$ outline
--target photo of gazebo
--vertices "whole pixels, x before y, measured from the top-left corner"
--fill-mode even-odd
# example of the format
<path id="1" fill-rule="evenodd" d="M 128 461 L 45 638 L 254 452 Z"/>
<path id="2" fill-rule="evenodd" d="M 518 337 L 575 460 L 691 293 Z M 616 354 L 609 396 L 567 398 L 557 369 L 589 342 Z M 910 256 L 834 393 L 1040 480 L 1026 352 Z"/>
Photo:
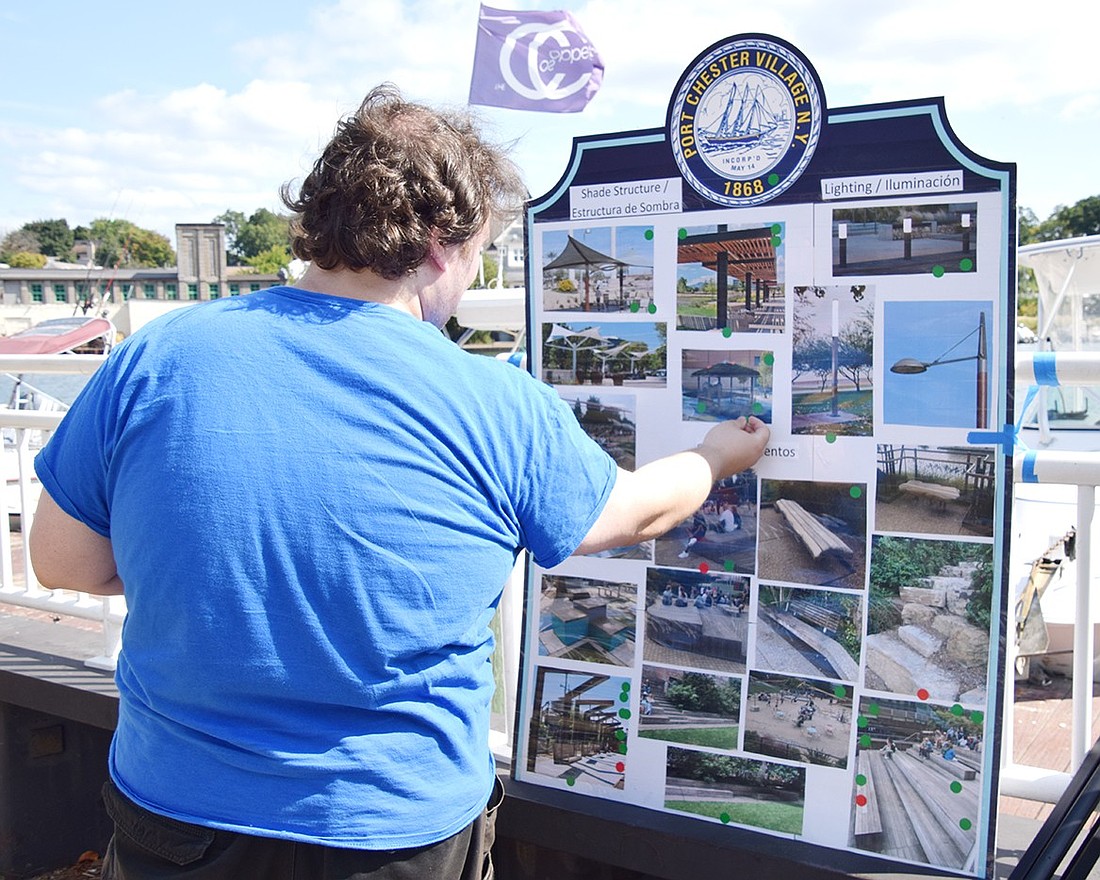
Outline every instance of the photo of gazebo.
<path id="1" fill-rule="evenodd" d="M 746 416 L 755 416 L 770 424 L 772 416 L 772 377 L 773 353 L 766 351 L 742 351 L 685 349 L 682 353 L 682 369 L 681 378 L 683 419 L 690 421 L 719 421 Z"/>

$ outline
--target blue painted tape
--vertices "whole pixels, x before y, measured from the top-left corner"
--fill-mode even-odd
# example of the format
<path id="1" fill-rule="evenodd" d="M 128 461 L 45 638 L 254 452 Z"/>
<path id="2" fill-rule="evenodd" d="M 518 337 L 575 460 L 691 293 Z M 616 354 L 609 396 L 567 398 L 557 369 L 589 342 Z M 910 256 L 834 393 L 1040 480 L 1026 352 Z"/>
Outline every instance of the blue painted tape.
<path id="1" fill-rule="evenodd" d="M 1047 386 L 1056 386 L 1060 384 L 1057 376 L 1055 352 L 1036 352 L 1033 356 L 1033 370 L 1036 382 L 1040 385 Z"/>
<path id="2" fill-rule="evenodd" d="M 1022 462 L 1022 474 L 1023 482 L 1032 483 L 1040 482 L 1035 472 L 1036 452 L 1030 451 L 1024 454 Z"/>
<path id="3" fill-rule="evenodd" d="M 1001 432 L 983 431 L 970 431 L 967 435 L 967 443 L 973 445 L 980 445 L 991 444 L 1003 446 L 1002 452 L 1006 453 L 1012 449 L 1015 444 L 1016 436 L 1012 428 L 1006 425 Z"/>

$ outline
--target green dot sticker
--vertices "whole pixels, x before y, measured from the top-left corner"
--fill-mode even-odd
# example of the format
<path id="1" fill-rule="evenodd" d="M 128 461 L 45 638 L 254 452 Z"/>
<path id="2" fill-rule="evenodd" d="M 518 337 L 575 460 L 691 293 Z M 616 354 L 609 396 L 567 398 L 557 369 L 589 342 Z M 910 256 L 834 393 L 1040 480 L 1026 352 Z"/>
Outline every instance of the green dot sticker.
<path id="1" fill-rule="evenodd" d="M 620 702 L 626 702 L 629 700 L 630 696 L 628 691 L 624 689 L 624 691 L 620 694 L 619 698 Z"/>
<path id="2" fill-rule="evenodd" d="M 622 692 L 626 693 L 630 691 L 631 685 L 629 681 L 623 680 L 621 688 Z"/>
<path id="3" fill-rule="evenodd" d="M 724 824 L 728 824 L 731 820 L 731 815 L 727 812 L 722 812 L 719 817 L 720 821 Z"/>
<path id="4" fill-rule="evenodd" d="M 834 432 L 827 432 L 825 436 L 826 442 L 831 444 L 836 442 L 837 436 Z"/>
<path id="5" fill-rule="evenodd" d="M 779 223 L 773 223 L 770 228 L 770 231 L 775 235 L 780 235 L 782 231 L 782 225 Z"/>
<path id="6" fill-rule="evenodd" d="M 687 237 L 687 230 L 684 228 L 680 228 L 678 231 L 678 237 L 681 241 Z"/>
<path id="7" fill-rule="evenodd" d="M 651 314 L 655 314 L 657 311 L 657 307 L 655 303 L 650 303 L 647 308 L 647 311 Z"/>
<path id="8" fill-rule="evenodd" d="M 855 781 L 858 786 L 863 786 L 867 784 L 867 779 L 865 775 L 861 774 L 856 774 Z"/>
<path id="9" fill-rule="evenodd" d="M 958 781 L 954 781 L 949 785 L 950 789 L 953 793 L 957 794 L 962 792 L 963 788 L 962 784 Z"/>
<path id="10" fill-rule="evenodd" d="M 974 710 L 969 714 L 969 719 L 976 724 L 980 724 L 984 719 L 984 713 L 978 710 Z"/>
<path id="11" fill-rule="evenodd" d="M 640 303 L 636 301 L 631 302 L 629 308 L 632 313 L 637 313 L 640 308 Z"/>
<path id="12" fill-rule="evenodd" d="M 618 752 L 623 755 L 627 754 L 628 748 L 626 742 L 621 742 L 618 747 Z"/>
<path id="13" fill-rule="evenodd" d="M 764 409 L 762 404 L 758 402 L 754 402 L 751 408 L 754 415 L 759 415 L 763 413 Z"/>
<path id="14" fill-rule="evenodd" d="M 779 182 L 780 179 L 778 174 L 773 173 L 768 175 L 767 180 L 768 186 L 776 186 Z"/>
<path id="15" fill-rule="evenodd" d="M 774 363 L 774 354 L 771 352 L 766 352 L 762 358 L 764 364 L 771 367 Z"/>
<path id="16" fill-rule="evenodd" d="M 772 235 L 771 242 L 772 246 L 777 248 L 781 245 L 782 241 L 781 237 L 778 235 Z"/>
<path id="17" fill-rule="evenodd" d="M 858 485 L 850 487 L 849 493 L 852 498 L 857 499 L 861 497 L 863 493 L 862 487 Z"/>
<path id="18" fill-rule="evenodd" d="M 730 559 L 726 559 L 723 564 L 723 570 L 727 572 L 731 572 L 735 571 L 736 567 L 734 560 Z"/>
<path id="19" fill-rule="evenodd" d="M 972 271 L 974 266 L 973 261 L 969 258 L 965 258 L 960 261 L 959 266 L 960 270 L 964 272 L 968 272 Z"/>
<path id="20" fill-rule="evenodd" d="M 625 720 L 631 718 L 631 710 L 624 708 L 620 709 L 618 713 L 619 717 Z"/>
<path id="21" fill-rule="evenodd" d="M 575 784 L 575 779 L 574 777 L 570 777 L 566 780 L 566 784 L 569 786 L 574 786 Z"/>
<path id="22" fill-rule="evenodd" d="M 644 235 L 645 240 L 652 240 L 654 236 L 654 232 L 652 228 L 645 230 Z"/>
<path id="23" fill-rule="evenodd" d="M 705 402 L 699 401 L 696 405 L 695 409 L 697 414 L 702 414 L 706 412 L 707 407 Z"/>
<path id="24" fill-rule="evenodd" d="M 621 741 L 625 740 L 627 735 L 625 731 L 620 729 L 615 731 L 615 738 Z"/>
<path id="25" fill-rule="evenodd" d="M 868 724 L 868 719 L 863 715 L 857 716 L 857 727 L 862 728 L 866 727 Z"/>
<path id="26" fill-rule="evenodd" d="M 972 828 L 972 822 L 967 818 L 962 818 L 959 822 L 959 826 L 962 830 L 967 831 Z"/>
<path id="27" fill-rule="evenodd" d="M 867 705 L 865 711 L 867 715 L 877 716 L 879 713 L 879 707 L 877 703 L 872 702 Z"/>
<path id="28" fill-rule="evenodd" d="M 843 699 L 847 696 L 847 692 L 846 688 L 842 685 L 838 685 L 833 689 L 834 696 L 838 699 Z"/>
<path id="29" fill-rule="evenodd" d="M 945 270 L 943 266 L 939 265 L 932 266 L 932 273 L 935 278 L 941 278 L 945 275 Z"/>
<path id="30" fill-rule="evenodd" d="M 872 744 L 872 739 L 868 734 L 864 734 L 859 737 L 859 743 L 862 748 L 870 748 Z"/>
<path id="31" fill-rule="evenodd" d="M 960 704 L 954 704 L 950 710 L 951 714 L 957 717 L 961 717 L 964 713 L 965 710 L 963 708 Z"/>
<path id="32" fill-rule="evenodd" d="M 726 338 L 730 338 L 732 334 L 732 329 L 728 327 L 724 327 L 722 330 L 722 335 Z"/>

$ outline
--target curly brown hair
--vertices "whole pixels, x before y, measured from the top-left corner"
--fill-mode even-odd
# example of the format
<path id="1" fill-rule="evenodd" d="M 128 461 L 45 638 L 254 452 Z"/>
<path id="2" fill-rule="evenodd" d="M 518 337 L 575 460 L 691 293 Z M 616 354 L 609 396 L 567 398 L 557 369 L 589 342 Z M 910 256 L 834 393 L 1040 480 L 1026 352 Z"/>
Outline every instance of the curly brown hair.
<path id="1" fill-rule="evenodd" d="M 356 112 L 340 121 L 333 136 L 294 196 L 289 182 L 280 189 L 283 202 L 295 215 L 291 227 L 293 254 L 326 269 L 369 270 L 391 281 L 413 272 L 427 259 L 433 229 L 442 245 L 463 244 L 472 238 L 487 224 L 519 209 L 526 195 L 518 169 L 506 156 L 503 148 L 485 142 L 469 112 L 443 111 L 405 101 L 396 87 L 387 83 L 372 89 Z"/>

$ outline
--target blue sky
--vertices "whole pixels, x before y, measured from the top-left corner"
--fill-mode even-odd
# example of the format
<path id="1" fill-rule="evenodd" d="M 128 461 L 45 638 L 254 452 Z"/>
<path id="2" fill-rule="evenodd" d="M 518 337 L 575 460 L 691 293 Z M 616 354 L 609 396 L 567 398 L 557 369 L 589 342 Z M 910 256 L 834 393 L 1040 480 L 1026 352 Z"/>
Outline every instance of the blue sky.
<path id="1" fill-rule="evenodd" d="M 173 237 L 174 223 L 206 221 L 225 210 L 279 209 L 278 186 L 304 173 L 339 116 L 352 110 L 371 85 L 390 79 L 415 99 L 463 105 L 468 91 L 478 12 L 477 0 L 262 0 L 193 0 L 185 5 L 104 0 L 92 5 L 65 0 L 33 3 L 0 0 L 0 182 L 0 235 L 33 220 L 64 217 L 74 226 L 102 216 L 127 219 Z M 702 0 L 689 4 L 636 0 L 625 6 L 618 0 L 494 0 L 498 8 L 570 10 L 597 47 L 606 67 L 603 87 L 583 113 L 555 115 L 479 107 L 493 138 L 509 142 L 535 196 L 551 188 L 565 168 L 573 136 L 661 126 L 675 80 L 701 51 L 723 36 L 751 32 L 773 34 L 798 46 L 818 71 L 829 107 L 943 95 L 951 125 L 963 143 L 985 158 L 1019 163 L 1018 201 L 1044 219 L 1054 208 L 1100 192 L 1093 152 L 1100 139 L 1100 97 L 1093 65 L 1093 29 L 1084 22 L 1085 0 L 1049 0 L 1020 15 L 997 0 L 931 0 L 910 4 L 837 0 L 787 0 L 783 4 Z"/>

